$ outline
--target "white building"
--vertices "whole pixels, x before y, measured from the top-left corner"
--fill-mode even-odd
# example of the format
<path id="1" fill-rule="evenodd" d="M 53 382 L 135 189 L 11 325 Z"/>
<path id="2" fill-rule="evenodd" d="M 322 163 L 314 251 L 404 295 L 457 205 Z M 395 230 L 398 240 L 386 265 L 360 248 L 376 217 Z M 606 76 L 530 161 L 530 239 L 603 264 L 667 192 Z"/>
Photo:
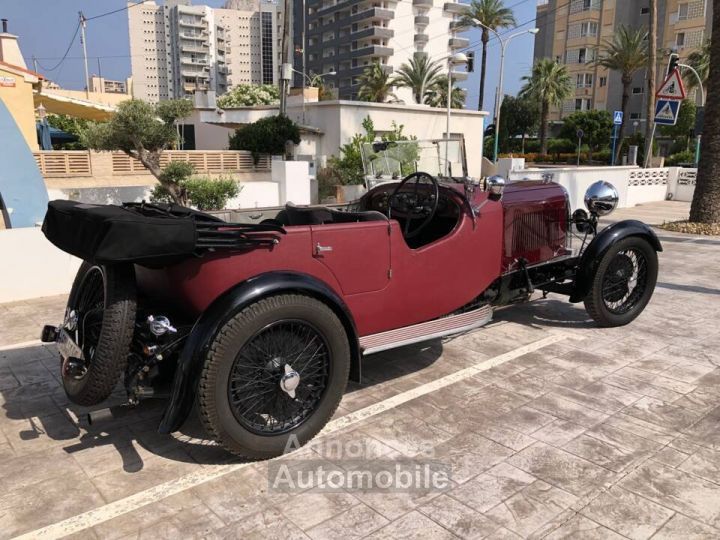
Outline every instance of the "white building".
<path id="1" fill-rule="evenodd" d="M 462 30 L 457 23 L 467 4 L 456 1 L 430 0 L 307 0 L 295 3 L 294 33 L 295 49 L 294 64 L 296 69 L 309 75 L 336 72 L 338 75 L 325 77 L 327 84 L 338 89 L 340 99 L 354 99 L 359 91 L 358 78 L 369 65 L 379 62 L 387 72 L 397 71 L 403 63 L 408 63 L 413 56 L 422 55 L 442 63 L 452 53 L 468 47 L 469 40 L 458 35 Z M 398 89 L 398 98 L 408 103 L 414 102 L 409 89 Z M 301 86 L 302 82 L 298 74 L 295 81 L 295 86 Z M 464 72 L 454 79 L 461 80 L 464 76 Z"/>
<path id="2" fill-rule="evenodd" d="M 234 85 L 246 83 L 261 84 L 277 83 L 280 50 L 279 43 L 282 21 L 282 8 L 274 0 L 228 0 L 223 9 L 215 9 L 202 5 L 192 6 L 190 0 L 166 0 L 162 6 L 151 1 L 140 4 L 130 3 L 128 10 L 130 45 L 134 96 L 152 102 L 191 95 L 198 91 L 214 91 L 220 95 Z"/>

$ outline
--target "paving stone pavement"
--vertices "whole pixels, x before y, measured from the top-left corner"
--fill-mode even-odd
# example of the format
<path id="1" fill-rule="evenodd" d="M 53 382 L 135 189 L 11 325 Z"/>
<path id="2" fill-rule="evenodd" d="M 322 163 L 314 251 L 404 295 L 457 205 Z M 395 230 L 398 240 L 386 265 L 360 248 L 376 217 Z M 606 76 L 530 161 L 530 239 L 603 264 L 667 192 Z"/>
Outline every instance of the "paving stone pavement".
<path id="1" fill-rule="evenodd" d="M 61 297 L 0 306 L 4 329 L 0 342 L 0 538 L 13 538 L 92 510 L 128 505 L 113 518 L 88 521 L 89 528 L 69 531 L 82 538 L 492 538 L 572 538 L 720 538 L 720 292 L 717 269 L 720 264 L 720 238 L 698 238 L 657 231 L 664 244 L 657 289 L 646 311 L 629 327 L 597 329 L 582 308 L 555 295 L 496 312 L 492 325 L 465 335 L 376 355 L 365 360 L 363 385 L 351 384 L 336 419 L 557 333 L 563 339 L 354 423 L 278 461 L 242 464 L 205 440 L 196 420 L 171 437 L 155 433 L 163 402 L 145 402 L 134 412 L 88 432 L 75 421 L 85 410 L 67 402 L 58 379 L 58 360 L 53 347 L 36 344 L 12 345 L 36 338 L 41 323 L 56 321 L 64 308 Z M 267 484 L 272 464 L 285 463 L 296 470 L 321 464 L 339 470 L 358 465 L 346 455 L 349 447 L 362 448 L 361 461 L 377 464 L 426 459 L 453 467 L 448 488 L 385 493 L 350 489 L 277 492 Z M 614 218 L 682 214 L 682 202 L 620 210 Z M 209 481 L 185 483 L 184 488 L 165 492 L 156 487 L 206 474 Z M 156 493 L 142 505 L 125 503 L 128 496 Z M 123 401 L 119 390 L 112 402 Z"/>

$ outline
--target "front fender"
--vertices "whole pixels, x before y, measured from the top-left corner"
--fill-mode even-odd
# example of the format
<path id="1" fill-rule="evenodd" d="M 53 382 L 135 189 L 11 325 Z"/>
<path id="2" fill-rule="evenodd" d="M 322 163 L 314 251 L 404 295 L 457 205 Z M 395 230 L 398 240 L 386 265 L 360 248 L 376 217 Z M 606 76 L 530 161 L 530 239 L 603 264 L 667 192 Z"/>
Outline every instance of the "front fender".
<path id="1" fill-rule="evenodd" d="M 360 349 L 354 321 L 349 310 L 341 298 L 326 284 L 309 275 L 289 272 L 270 272 L 252 278 L 239 284 L 214 301 L 201 315 L 191 331 L 181 352 L 174 378 L 170 400 L 164 412 L 158 431 L 162 433 L 170 433 L 180 428 L 192 409 L 196 394 L 198 380 L 204 359 L 215 337 L 224 324 L 240 311 L 252 303 L 270 295 L 291 292 L 301 292 L 325 302 L 339 317 L 347 332 L 352 354 L 350 379 L 360 380 Z"/>
<path id="2" fill-rule="evenodd" d="M 644 237 L 657 252 L 664 251 L 655 232 L 648 224 L 635 220 L 624 220 L 613 224 L 600 231 L 582 254 L 578 267 L 573 288 L 569 301 L 575 303 L 584 299 L 591 287 L 593 277 L 603 255 L 609 247 L 625 238 L 632 236 Z"/>

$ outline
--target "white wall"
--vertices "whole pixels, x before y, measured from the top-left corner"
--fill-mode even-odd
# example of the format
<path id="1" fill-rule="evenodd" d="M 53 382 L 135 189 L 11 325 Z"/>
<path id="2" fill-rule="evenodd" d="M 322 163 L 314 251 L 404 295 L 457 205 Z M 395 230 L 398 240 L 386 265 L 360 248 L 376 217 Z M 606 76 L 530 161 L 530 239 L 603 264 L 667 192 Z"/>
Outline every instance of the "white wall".
<path id="1" fill-rule="evenodd" d="M 59 250 L 48 241 L 39 228 L 20 228 L 0 231 L 0 253 L 4 254 L 0 268 L 0 303 L 17 301 L 32 298 L 68 293 L 77 270 L 80 264 L 80 260 Z"/>
<path id="2" fill-rule="evenodd" d="M 387 104 L 343 101 L 306 102 L 304 125 L 320 130 L 318 134 L 305 135 L 298 154 L 313 155 L 317 163 L 339 153 L 339 148 L 358 133 L 364 133 L 362 122 L 369 114 L 377 132 L 391 131 L 393 122 L 404 127 L 404 134 L 422 139 L 436 139 L 444 137 L 446 130 L 446 110 L 422 105 L 406 104 Z M 451 134 L 464 134 L 469 176 L 481 177 L 482 152 L 484 123 L 487 112 L 460 109 L 451 111 Z M 199 121 L 229 126 L 234 126 L 254 122 L 261 117 L 277 115 L 277 107 L 229 109 L 218 115 L 215 110 L 201 109 Z M 303 113 L 301 104 L 288 105 L 288 116 L 296 122 L 302 124 Z"/>

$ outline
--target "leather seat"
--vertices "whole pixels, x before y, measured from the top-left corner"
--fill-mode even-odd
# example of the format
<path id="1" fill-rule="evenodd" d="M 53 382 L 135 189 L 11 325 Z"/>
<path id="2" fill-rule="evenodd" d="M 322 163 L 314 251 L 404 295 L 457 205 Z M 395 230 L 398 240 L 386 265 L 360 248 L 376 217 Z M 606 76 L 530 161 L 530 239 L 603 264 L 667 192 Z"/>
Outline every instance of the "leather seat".
<path id="1" fill-rule="evenodd" d="M 376 211 L 368 211 L 356 212 L 342 211 L 320 206 L 304 206 L 298 207 L 291 203 L 287 203 L 284 210 L 278 213 L 276 220 L 285 225 L 291 226 L 296 225 L 317 225 L 333 223 L 341 223 L 362 222 L 388 220 L 385 215 Z"/>

